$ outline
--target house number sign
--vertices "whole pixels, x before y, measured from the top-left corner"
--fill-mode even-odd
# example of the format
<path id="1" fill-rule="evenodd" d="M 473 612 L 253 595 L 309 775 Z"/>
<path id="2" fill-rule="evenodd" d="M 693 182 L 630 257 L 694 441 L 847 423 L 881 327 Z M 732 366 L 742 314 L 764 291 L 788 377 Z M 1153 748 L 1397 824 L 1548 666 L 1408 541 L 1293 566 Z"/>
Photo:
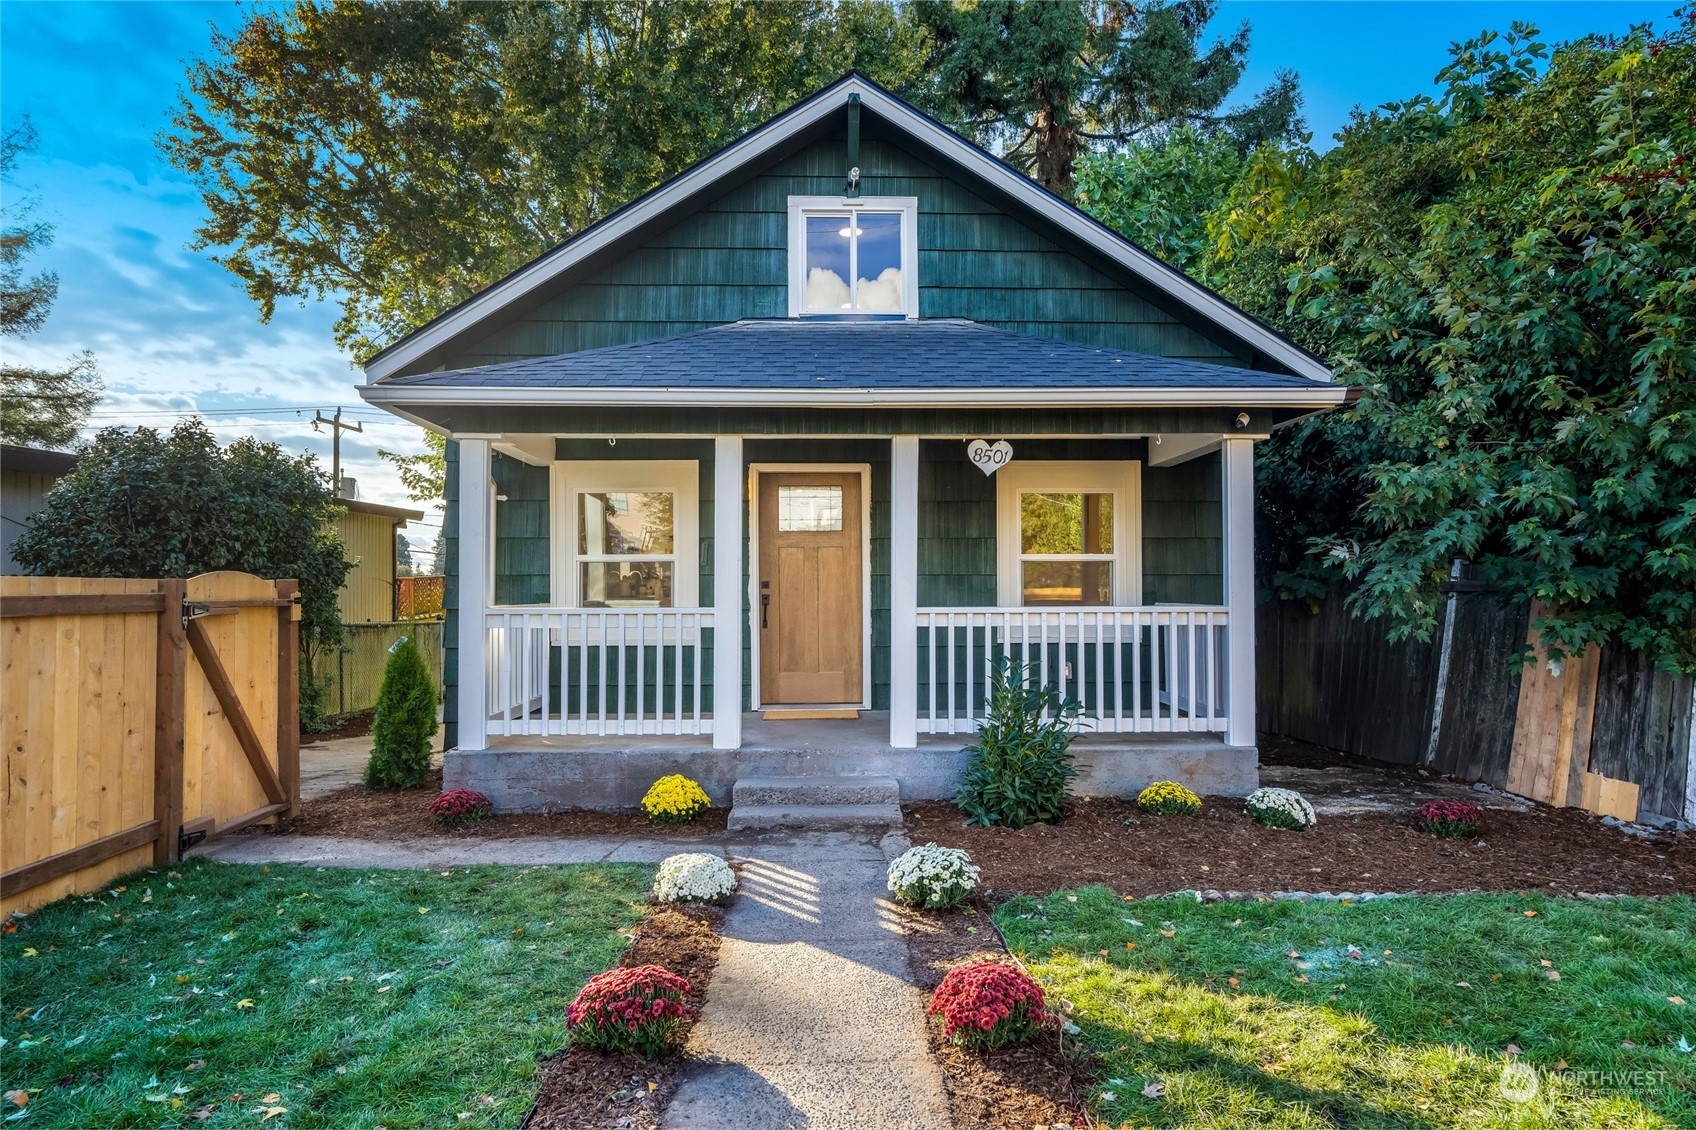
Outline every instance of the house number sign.
<path id="1" fill-rule="evenodd" d="M 968 457 L 986 476 L 994 473 L 1013 459 L 1013 448 L 1007 441 L 1001 440 L 992 444 L 982 439 L 970 441 L 967 448 Z"/>

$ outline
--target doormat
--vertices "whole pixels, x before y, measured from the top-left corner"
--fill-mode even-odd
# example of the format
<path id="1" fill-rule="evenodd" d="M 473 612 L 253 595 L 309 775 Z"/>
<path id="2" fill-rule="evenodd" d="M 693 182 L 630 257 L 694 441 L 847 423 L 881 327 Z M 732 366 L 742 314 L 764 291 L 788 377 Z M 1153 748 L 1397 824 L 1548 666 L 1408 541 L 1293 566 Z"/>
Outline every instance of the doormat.
<path id="1" fill-rule="evenodd" d="M 856 720 L 859 716 L 859 710 L 851 708 L 778 708 L 765 710 L 762 715 L 762 719 L 779 721 L 794 720 Z"/>

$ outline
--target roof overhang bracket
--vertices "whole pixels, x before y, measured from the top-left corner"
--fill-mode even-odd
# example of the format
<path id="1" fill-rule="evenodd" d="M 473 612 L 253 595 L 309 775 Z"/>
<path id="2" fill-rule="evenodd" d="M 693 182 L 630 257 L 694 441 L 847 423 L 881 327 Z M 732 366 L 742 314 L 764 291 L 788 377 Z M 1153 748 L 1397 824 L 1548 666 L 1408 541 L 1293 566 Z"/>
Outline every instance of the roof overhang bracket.
<path id="1" fill-rule="evenodd" d="M 857 199 L 860 195 L 860 130 L 861 98 L 857 92 L 849 94 L 847 102 L 847 146 L 848 172 L 843 195 L 848 199 Z"/>

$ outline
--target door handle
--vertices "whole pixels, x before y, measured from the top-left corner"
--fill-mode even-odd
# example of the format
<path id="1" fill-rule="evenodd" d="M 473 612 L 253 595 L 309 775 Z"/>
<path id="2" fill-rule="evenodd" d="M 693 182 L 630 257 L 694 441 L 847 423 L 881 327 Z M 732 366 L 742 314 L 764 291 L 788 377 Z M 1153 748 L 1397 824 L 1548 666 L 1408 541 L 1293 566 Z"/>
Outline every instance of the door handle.
<path id="1" fill-rule="evenodd" d="M 761 628 L 766 630 L 769 626 L 767 620 L 767 612 L 771 600 L 769 592 L 761 595 Z"/>

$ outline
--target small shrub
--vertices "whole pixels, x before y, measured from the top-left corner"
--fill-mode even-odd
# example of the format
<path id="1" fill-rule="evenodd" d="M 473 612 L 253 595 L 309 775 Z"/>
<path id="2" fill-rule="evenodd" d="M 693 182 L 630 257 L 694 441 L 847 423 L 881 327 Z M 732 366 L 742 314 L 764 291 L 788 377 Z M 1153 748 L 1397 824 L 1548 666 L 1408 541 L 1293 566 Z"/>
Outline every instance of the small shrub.
<path id="1" fill-rule="evenodd" d="M 424 783 L 429 773 L 432 739 L 437 729 L 437 690 L 426 665 L 413 639 L 407 635 L 391 647 L 373 719 L 373 749 L 364 773 L 364 784 L 371 788 L 416 788 Z"/>
<path id="2" fill-rule="evenodd" d="M 650 1059 L 680 1047 L 697 1014 L 688 1002 L 690 987 L 685 979 L 652 964 L 634 968 L 609 970 L 596 976 L 587 983 L 569 1007 L 567 1017 L 572 1042 L 602 1052 L 635 1051 Z"/>
<path id="3" fill-rule="evenodd" d="M 711 807 L 710 799 L 698 783 L 680 774 L 675 774 L 659 778 L 643 796 L 642 807 L 652 821 L 674 823 L 687 822 Z"/>
<path id="4" fill-rule="evenodd" d="M 473 790 L 460 788 L 443 792 L 429 804 L 430 815 L 439 824 L 454 826 L 481 820 L 492 813 L 492 803 L 486 795 Z"/>
<path id="5" fill-rule="evenodd" d="M 691 902 L 721 903 L 737 889 L 737 880 L 731 867 L 720 857 L 705 853 L 683 853 L 670 856 L 661 862 L 652 889 L 653 898 L 662 903 Z"/>
<path id="6" fill-rule="evenodd" d="M 1082 708 L 1075 700 L 1063 698 L 1053 687 L 1030 687 L 1031 668 L 1008 657 L 998 658 L 991 672 L 990 695 L 984 720 L 978 724 L 978 741 L 965 750 L 970 756 L 955 802 L 968 818 L 966 823 L 1019 829 L 1033 823 L 1052 822 L 1059 817 L 1068 782 L 1077 775 L 1069 749 Z"/>
<path id="7" fill-rule="evenodd" d="M 1479 830 L 1483 820 L 1483 812 L 1478 806 L 1466 801 L 1436 800 L 1420 805 L 1415 813 L 1421 830 L 1446 838 L 1461 838 L 1473 835 Z"/>
<path id="8" fill-rule="evenodd" d="M 1262 787 L 1250 794 L 1246 801 L 1247 814 L 1259 824 L 1269 827 L 1290 830 L 1304 830 L 1316 823 L 1316 815 L 1311 804 L 1297 791 L 1275 787 Z"/>
<path id="9" fill-rule="evenodd" d="M 943 1023 L 945 1037 L 960 1045 L 975 1048 L 994 1048 L 1024 1042 L 1036 1035 L 1042 1025 L 1053 1023 L 1056 1018 L 1044 1010 L 1044 994 L 1041 986 L 1023 970 L 1008 962 L 986 960 L 961 964 L 949 970 L 931 999 L 927 1014 Z"/>
<path id="10" fill-rule="evenodd" d="M 978 884 L 980 871 L 964 850 L 928 843 L 907 850 L 890 863 L 887 872 L 887 887 L 902 903 L 924 909 L 947 909 L 964 900 Z"/>
<path id="11" fill-rule="evenodd" d="M 1171 781 L 1156 781 L 1140 792 L 1135 802 L 1141 810 L 1158 815 L 1195 815 L 1201 810 L 1201 801 L 1197 795 L 1179 783 Z"/>

